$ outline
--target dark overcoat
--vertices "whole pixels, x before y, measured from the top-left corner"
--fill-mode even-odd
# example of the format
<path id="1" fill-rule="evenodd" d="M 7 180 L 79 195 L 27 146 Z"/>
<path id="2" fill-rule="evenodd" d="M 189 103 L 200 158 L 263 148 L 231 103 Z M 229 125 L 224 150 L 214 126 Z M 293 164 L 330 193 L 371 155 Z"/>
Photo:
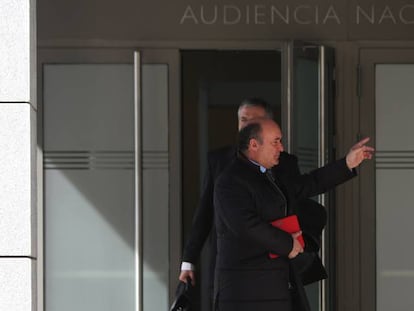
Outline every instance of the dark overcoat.
<path id="1" fill-rule="evenodd" d="M 205 242 L 208 241 L 209 253 L 210 253 L 209 264 L 211 273 L 206 274 L 207 280 L 203 280 L 209 284 L 213 285 L 215 261 L 216 255 L 216 237 L 214 223 L 214 214 L 213 193 L 215 183 L 218 177 L 229 164 L 236 158 L 237 150 L 235 146 L 227 146 L 222 148 L 209 152 L 207 160 L 207 167 L 204 179 L 200 203 L 194 214 L 193 221 L 189 237 L 184 248 L 182 260 L 188 262 L 195 264 L 198 260 Z M 277 175 L 289 179 L 299 176 L 300 174 L 296 157 L 283 151 L 280 156 L 280 163 L 274 170 Z"/>
<path id="2" fill-rule="evenodd" d="M 208 267 L 208 273 L 204 274 L 202 282 L 206 285 L 208 297 L 213 297 L 214 272 L 216 257 L 216 233 L 214 223 L 214 214 L 213 195 L 215 183 L 218 177 L 229 164 L 236 158 L 237 150 L 235 146 L 228 146 L 209 152 L 207 160 L 207 167 L 203 185 L 200 203 L 194 214 L 191 231 L 183 252 L 183 261 L 190 262 L 194 264 L 198 261 L 203 245 L 207 245 Z M 323 229 L 326 223 L 326 213 L 323 206 L 309 199 L 301 199 L 294 212 L 298 215 L 304 234 L 306 245 L 306 254 L 301 254 L 296 260 L 301 281 L 305 285 L 326 278 L 327 274 L 317 253 L 319 249 L 319 240 Z M 283 181 L 295 179 L 300 176 L 297 157 L 282 151 L 280 155 L 279 164 L 271 169 L 273 174 Z M 300 301 L 295 311 L 309 310 L 302 307 L 307 305 L 307 299 L 302 290 L 298 298 Z M 210 299 L 206 299 L 204 303 L 210 303 Z"/>
<path id="3" fill-rule="evenodd" d="M 259 167 L 241 156 L 236 158 L 221 174 L 215 184 L 214 193 L 215 220 L 217 236 L 217 251 L 215 279 L 215 301 L 217 310 L 222 311 L 244 310 L 267 311 L 271 310 L 284 311 L 291 311 L 290 274 L 290 261 L 287 257 L 292 249 L 293 241 L 289 234 L 270 225 L 271 221 L 284 217 L 291 211 L 297 208 L 298 200 L 320 194 L 341 183 L 353 177 L 355 173 L 348 168 L 344 158 L 312 172 L 293 179 L 286 179 L 282 182 L 276 178 L 276 183 L 272 182 L 260 171 Z M 276 259 L 270 259 L 268 255 L 269 251 L 281 255 Z"/>
<path id="4" fill-rule="evenodd" d="M 222 148 L 209 152 L 207 160 L 207 167 L 202 189 L 200 203 L 194 214 L 193 221 L 189 237 L 184 248 L 182 260 L 188 262 L 195 264 L 197 262 L 203 246 L 211 231 L 213 235 L 210 240 L 214 249 L 216 244 L 214 225 L 214 216 L 213 193 L 215 183 L 218 177 L 229 164 L 236 158 L 237 150 L 234 146 L 227 146 Z M 274 169 L 275 174 L 279 176 L 283 176 L 283 179 L 297 178 L 300 174 L 296 157 L 285 152 L 280 153 L 280 163 Z M 212 261 L 214 264 L 216 251 L 213 251 Z"/>

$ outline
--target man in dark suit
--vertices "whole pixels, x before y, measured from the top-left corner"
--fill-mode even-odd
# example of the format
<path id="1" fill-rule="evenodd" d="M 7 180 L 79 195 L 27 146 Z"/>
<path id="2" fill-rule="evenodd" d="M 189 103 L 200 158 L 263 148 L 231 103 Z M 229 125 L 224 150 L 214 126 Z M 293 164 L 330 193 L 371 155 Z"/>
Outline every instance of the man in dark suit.
<path id="1" fill-rule="evenodd" d="M 214 271 L 216 255 L 216 238 L 214 224 L 213 190 L 216 179 L 228 164 L 236 157 L 237 151 L 237 146 L 228 146 L 209 153 L 208 158 L 206 175 L 204 181 L 200 204 L 195 213 L 192 226 L 189 237 L 183 252 L 183 262 L 181 268 L 180 280 L 186 282 L 187 277 L 191 278 L 195 284 L 194 265 L 198 260 L 204 243 L 208 240 L 208 244 L 210 248 L 210 256 L 208 259 L 210 272 L 205 275 L 204 281 L 208 288 L 210 293 L 209 298 L 213 296 L 213 287 Z M 299 212 L 300 221 L 304 220 L 304 225 L 308 224 L 307 220 L 311 220 L 310 226 L 312 234 L 305 233 L 306 244 L 309 249 L 310 261 L 307 257 L 308 266 L 312 269 L 306 269 L 303 280 L 306 284 L 320 280 L 326 277 L 326 273 L 319 258 L 316 253 L 319 247 L 318 243 L 311 242 L 317 239 L 321 232 L 326 222 L 326 214 L 324 208 L 320 205 L 310 200 L 303 200 L 300 205 L 304 211 L 311 211 L 313 218 L 308 217 L 308 213 L 303 213 L 303 218 Z M 238 124 L 239 130 L 245 126 L 248 122 L 255 118 L 272 117 L 272 113 L 266 102 L 259 98 L 253 98 L 243 101 L 240 105 L 238 111 Z M 285 152 L 281 152 L 278 165 L 273 168 L 274 174 L 278 176 L 282 176 L 286 179 L 291 179 L 300 175 L 296 157 Z"/>
<path id="2" fill-rule="evenodd" d="M 214 226 L 213 190 L 216 179 L 228 164 L 236 157 L 237 151 L 237 146 L 227 146 L 213 151 L 208 154 L 206 174 L 204 180 L 200 204 L 194 215 L 191 231 L 183 252 L 183 260 L 181 272 L 179 279 L 185 282 L 188 276 L 195 282 L 194 265 L 198 260 L 203 246 L 211 232 L 211 236 L 209 240 L 212 249 L 211 256 L 211 275 L 213 275 L 216 252 L 216 242 Z M 265 117 L 272 118 L 272 111 L 266 102 L 259 98 L 251 98 L 243 101 L 239 106 L 237 115 L 238 117 L 238 130 L 242 128 L 252 119 Z M 295 176 L 300 175 L 296 157 L 282 151 L 280 158 L 280 164 L 277 168 L 279 174 L 285 174 Z"/>
<path id="3" fill-rule="evenodd" d="M 215 184 L 214 193 L 215 220 L 217 235 L 217 259 L 215 271 L 215 309 L 221 311 L 242 311 L 246 310 L 265 311 L 273 310 L 282 311 L 292 311 L 291 289 L 296 290 L 292 272 L 295 272 L 290 261 L 304 251 L 298 239 L 301 232 L 290 234 L 270 225 L 272 221 L 285 217 L 295 210 L 299 198 L 309 197 L 322 193 L 339 184 L 355 176 L 354 168 L 365 159 L 371 158 L 373 149 L 364 145 L 369 139 L 363 140 L 353 147 L 345 158 L 294 179 L 275 178 L 271 172 L 272 167 L 279 164 L 280 155 L 283 151 L 281 128 L 272 120 L 264 119 L 254 121 L 239 132 L 239 154 L 220 175 Z M 269 252 L 280 255 L 275 260 L 268 256 Z"/>

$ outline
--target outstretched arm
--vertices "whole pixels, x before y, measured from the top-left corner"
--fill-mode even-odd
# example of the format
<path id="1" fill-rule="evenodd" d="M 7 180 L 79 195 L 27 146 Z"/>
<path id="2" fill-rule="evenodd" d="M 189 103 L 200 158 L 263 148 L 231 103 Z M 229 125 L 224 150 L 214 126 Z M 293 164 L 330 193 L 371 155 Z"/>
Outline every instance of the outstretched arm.
<path id="1" fill-rule="evenodd" d="M 323 193 L 344 182 L 357 175 L 354 169 L 362 163 L 366 159 L 372 159 L 374 148 L 365 145 L 369 140 L 369 138 L 365 138 L 353 146 L 348 153 L 345 158 L 328 164 L 307 174 L 302 175 L 294 181 L 293 180 L 295 196 L 298 198 L 304 198 L 309 197 Z"/>

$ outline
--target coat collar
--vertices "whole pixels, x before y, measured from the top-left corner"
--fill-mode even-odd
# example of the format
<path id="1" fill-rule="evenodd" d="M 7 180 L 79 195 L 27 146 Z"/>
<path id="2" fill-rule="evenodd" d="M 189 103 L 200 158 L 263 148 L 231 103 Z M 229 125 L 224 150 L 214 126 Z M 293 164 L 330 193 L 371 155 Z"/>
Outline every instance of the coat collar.
<path id="1" fill-rule="evenodd" d="M 242 152 L 238 151 L 237 154 L 237 159 L 238 159 L 242 162 L 248 166 L 253 170 L 257 172 L 262 174 L 266 172 L 267 170 L 266 168 L 255 162 L 247 158 Z"/>

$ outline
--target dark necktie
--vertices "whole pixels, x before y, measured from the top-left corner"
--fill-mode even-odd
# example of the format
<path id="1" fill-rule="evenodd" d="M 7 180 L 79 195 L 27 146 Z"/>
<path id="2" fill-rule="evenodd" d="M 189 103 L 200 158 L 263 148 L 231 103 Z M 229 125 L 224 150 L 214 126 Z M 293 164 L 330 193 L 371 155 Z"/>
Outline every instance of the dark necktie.
<path id="1" fill-rule="evenodd" d="M 265 173 L 265 174 L 267 178 L 271 183 L 277 190 L 281 195 L 283 198 L 285 202 L 285 214 L 287 217 L 288 211 L 288 206 L 287 208 L 288 203 L 285 195 L 281 188 L 276 181 L 276 180 L 271 170 L 269 169 L 267 169 Z"/>
<path id="2" fill-rule="evenodd" d="M 268 179 L 273 183 L 275 183 L 275 179 L 271 170 L 269 169 L 267 169 L 265 173 Z"/>

